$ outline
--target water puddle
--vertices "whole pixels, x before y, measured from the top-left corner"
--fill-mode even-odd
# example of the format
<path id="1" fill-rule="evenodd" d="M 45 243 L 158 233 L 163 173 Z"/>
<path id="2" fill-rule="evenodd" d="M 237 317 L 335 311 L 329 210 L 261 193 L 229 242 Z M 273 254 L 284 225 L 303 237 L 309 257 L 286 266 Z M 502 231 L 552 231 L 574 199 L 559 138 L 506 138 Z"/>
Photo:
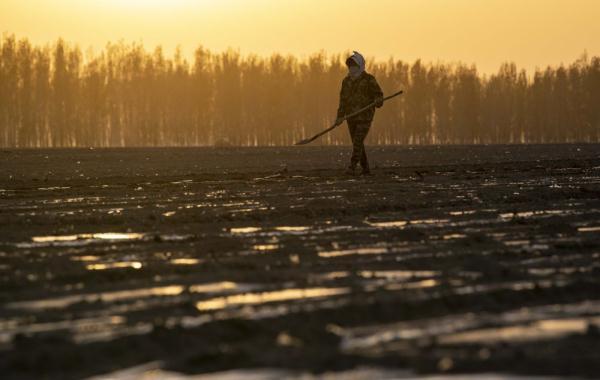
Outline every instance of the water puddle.
<path id="1" fill-rule="evenodd" d="M 440 281 L 433 279 L 429 279 L 427 280 L 423 280 L 414 282 L 402 283 L 397 283 L 387 284 L 383 287 L 387 290 L 392 291 L 405 290 L 424 289 L 438 286 L 442 283 Z M 365 290 L 371 290 L 368 286 Z"/>
<path id="2" fill-rule="evenodd" d="M 54 187 L 46 187 L 38 188 L 38 190 L 42 191 L 46 191 L 63 190 L 70 189 L 70 187 L 63 187 L 58 186 Z"/>
<path id="3" fill-rule="evenodd" d="M 331 258 L 344 256 L 355 255 L 365 255 L 384 254 L 388 252 L 388 248 L 384 247 L 367 247 L 365 248 L 361 248 L 342 250 L 338 250 L 319 252 L 317 256 L 324 258 Z"/>
<path id="4" fill-rule="evenodd" d="M 449 212 L 449 215 L 454 216 L 458 216 L 471 215 L 476 213 L 478 211 L 474 210 L 466 210 L 462 211 L 453 211 Z"/>
<path id="5" fill-rule="evenodd" d="M 114 269 L 121 269 L 126 268 L 137 269 L 141 269 L 143 265 L 140 261 L 122 261 L 120 262 L 102 263 L 90 264 L 86 266 L 86 270 L 94 271 Z"/>
<path id="6" fill-rule="evenodd" d="M 280 246 L 277 244 L 259 244 L 253 246 L 253 250 L 258 251 L 269 251 L 278 249 Z"/>
<path id="7" fill-rule="evenodd" d="M 279 227 L 275 227 L 276 232 L 277 231 L 284 232 L 304 232 L 309 230 L 310 228 L 311 227 L 303 226 L 277 226 Z"/>
<path id="8" fill-rule="evenodd" d="M 244 291 L 255 288 L 254 286 L 248 285 L 241 285 L 234 282 L 225 281 L 223 282 L 211 283 L 205 284 L 201 284 L 193 285 L 188 288 L 191 293 L 217 293 L 221 292 Z"/>
<path id="9" fill-rule="evenodd" d="M 537 210 L 535 211 L 529 211 L 517 212 L 503 213 L 499 215 L 500 219 L 506 220 L 510 220 L 516 218 L 525 218 L 542 217 L 546 217 L 554 215 L 565 215 L 569 214 L 573 212 L 572 210 Z"/>
<path id="10" fill-rule="evenodd" d="M 106 336 L 106 334 L 111 334 L 115 328 L 126 325 L 126 318 L 119 316 L 104 316 L 106 317 L 89 318 L 42 323 L 37 323 L 25 325 L 15 325 L 5 329 L 0 332 L 0 343 L 9 343 L 14 336 L 18 334 L 36 334 L 63 331 L 69 332 L 74 336 L 74 340 L 78 343 L 86 341 L 97 341 L 103 339 L 93 339 Z"/>
<path id="11" fill-rule="evenodd" d="M 451 220 L 447 219 L 423 219 L 421 220 L 413 220 L 409 221 L 410 226 L 411 225 L 431 225 L 444 224 L 449 222 Z"/>
<path id="12" fill-rule="evenodd" d="M 552 319 L 538 321 L 528 324 L 521 325 L 479 329 L 446 335 L 438 338 L 438 343 L 443 344 L 474 344 L 472 343 L 486 344 L 502 342 L 513 342 L 536 341 L 556 338 L 570 334 L 584 334 L 591 325 L 600 327 L 600 317 L 586 318 Z"/>
<path id="13" fill-rule="evenodd" d="M 508 247 L 515 247 L 523 251 L 530 252 L 540 251 L 547 250 L 551 247 L 547 244 L 543 244 L 537 243 L 532 244 L 529 240 L 507 240 L 502 243 Z"/>
<path id="14" fill-rule="evenodd" d="M 600 309 L 600 302 L 585 301 L 580 303 L 568 304 L 547 305 L 530 308 L 520 308 L 497 314 L 482 313 L 478 314 L 472 313 L 453 315 L 437 318 L 397 322 L 385 325 L 355 327 L 347 329 L 339 328 L 339 333 L 342 337 L 341 347 L 345 352 L 379 346 L 395 341 L 409 341 L 417 339 L 436 337 L 437 342 L 444 344 L 486 343 L 504 341 L 533 340 L 555 338 L 574 333 L 585 333 L 591 325 L 600 326 L 600 316 L 576 316 L 572 314 L 591 313 L 598 313 Z"/>
<path id="15" fill-rule="evenodd" d="M 544 289 L 555 288 L 559 288 L 567 286 L 569 282 L 565 280 L 542 280 L 538 281 L 520 281 L 492 284 L 486 285 L 482 284 L 476 285 L 468 285 L 452 289 L 452 292 L 458 295 L 465 295 L 487 293 L 495 291 L 504 290 L 520 291 L 533 290 L 537 288 Z"/>
<path id="16" fill-rule="evenodd" d="M 546 268 L 531 268 L 527 269 L 528 273 L 535 276 L 548 276 L 558 274 L 568 275 L 572 275 L 578 273 L 588 273 L 599 267 L 595 264 L 591 265 L 586 267 L 568 267 Z"/>
<path id="17" fill-rule="evenodd" d="M 351 273 L 347 271 L 336 271 L 334 272 L 330 272 L 314 274 L 309 274 L 309 279 L 310 281 L 318 283 L 337 280 L 351 276 Z"/>
<path id="18" fill-rule="evenodd" d="M 195 237 L 193 236 L 195 235 L 187 234 L 162 234 L 160 235 L 156 235 L 153 237 L 157 240 L 164 242 L 179 242 L 189 240 Z M 150 236 L 147 237 L 150 238 Z"/>
<path id="19" fill-rule="evenodd" d="M 408 226 L 412 226 L 416 227 L 432 225 L 439 225 L 444 224 L 449 222 L 449 219 L 417 219 L 415 220 L 403 220 L 385 221 L 375 222 L 367 221 L 366 223 L 372 227 L 381 228 L 403 228 Z"/>
<path id="20" fill-rule="evenodd" d="M 382 228 L 400 228 L 404 227 L 409 223 L 406 221 L 389 221 L 387 222 L 367 222 L 367 224 L 373 227 Z"/>
<path id="21" fill-rule="evenodd" d="M 48 309 L 66 308 L 76 303 L 85 302 L 91 303 L 96 302 L 111 302 L 157 296 L 173 296 L 181 294 L 184 290 L 184 286 L 174 285 L 169 286 L 135 289 L 99 293 L 79 294 L 39 300 L 25 301 L 20 301 L 7 304 L 6 307 L 10 309 L 17 309 L 33 311 Z"/>
<path id="22" fill-rule="evenodd" d="M 161 362 L 154 362 L 116 371 L 103 375 L 92 377 L 87 380 L 120 380 L 143 379 L 152 380 L 156 379 L 169 380 L 274 380 L 282 379 L 291 380 L 335 380 L 370 380 L 374 379 L 385 380 L 558 380 L 558 377 L 532 376 L 523 376 L 497 373 L 448 375 L 441 374 L 433 375 L 416 374 L 408 370 L 384 368 L 370 366 L 366 367 L 360 366 L 349 370 L 339 371 L 330 371 L 323 375 L 318 375 L 308 372 L 270 368 L 234 369 L 206 374 L 192 375 L 169 371 L 161 368 Z"/>
<path id="23" fill-rule="evenodd" d="M 230 233 L 235 235 L 242 234 L 248 234 L 255 233 L 261 231 L 261 228 L 259 227 L 240 227 L 238 228 L 232 228 L 230 229 Z"/>
<path id="24" fill-rule="evenodd" d="M 102 258 L 98 256 L 89 255 L 85 255 L 83 256 L 72 256 L 71 259 L 73 261 L 90 262 L 94 261 L 98 261 Z"/>
<path id="25" fill-rule="evenodd" d="M 388 271 L 384 270 L 385 271 L 361 271 L 357 274 L 362 277 L 367 279 L 372 278 L 384 278 L 390 280 L 409 280 L 415 278 L 421 278 L 434 277 L 439 276 L 441 272 L 437 271 L 425 271 L 393 270 Z"/>
<path id="26" fill-rule="evenodd" d="M 592 227 L 580 227 L 578 228 L 578 232 L 600 232 L 600 226 L 596 226 Z"/>
<path id="27" fill-rule="evenodd" d="M 365 280 L 369 280 L 369 284 L 375 281 L 375 283 L 384 284 L 391 282 L 405 281 L 414 279 L 435 277 L 440 275 L 442 273 L 437 271 L 418 270 L 414 271 L 408 270 L 365 270 L 356 272 L 340 271 L 328 272 L 309 275 L 309 280 L 314 283 L 321 283 L 330 281 L 334 281 L 355 276 L 357 276 Z"/>
<path id="28" fill-rule="evenodd" d="M 141 233 L 111 233 L 100 233 L 82 234 L 64 235 L 36 236 L 31 239 L 31 242 L 24 242 L 14 244 L 18 248 L 62 247 L 76 247 L 99 243 L 116 243 L 134 241 L 145 241 L 153 239 L 166 242 L 174 242 L 187 240 L 193 238 L 193 235 L 178 235 L 174 234 L 156 235 Z"/>
<path id="29" fill-rule="evenodd" d="M 342 336 L 341 349 L 347 352 L 351 352 L 355 350 L 379 346 L 393 341 L 410 340 L 451 333 L 477 326 L 477 322 L 474 315 L 466 314 L 468 315 L 453 316 L 431 319 L 424 319 L 415 321 L 399 322 L 386 325 L 359 327 L 348 329 L 343 329 L 339 332 Z"/>
<path id="30" fill-rule="evenodd" d="M 194 258 L 177 258 L 169 261 L 171 264 L 176 265 L 196 265 L 202 263 L 202 260 L 201 260 Z"/>
<path id="31" fill-rule="evenodd" d="M 276 291 L 253 293 L 249 293 L 215 298 L 198 302 L 195 307 L 200 311 L 210 311 L 245 305 L 252 305 L 286 301 L 328 297 L 350 293 L 350 289 L 346 288 L 307 288 L 305 289 L 287 289 Z"/>
<path id="32" fill-rule="evenodd" d="M 53 246 L 63 247 L 74 246 L 82 246 L 100 242 L 108 242 L 131 241 L 144 239 L 143 238 L 147 235 L 139 233 L 95 233 L 91 234 L 58 235 L 52 236 L 38 236 L 32 237 L 32 242 L 17 243 L 15 247 L 22 248 L 31 248 Z"/>
<path id="33" fill-rule="evenodd" d="M 443 240 L 449 240 L 466 238 L 467 236 L 468 235 L 457 233 L 453 234 L 448 234 L 443 236 Z"/>
<path id="34" fill-rule="evenodd" d="M 75 304 L 84 302 L 91 303 L 100 302 L 107 303 L 111 303 L 119 301 L 138 300 L 151 297 L 170 297 L 182 295 L 186 290 L 190 293 L 215 294 L 251 291 L 258 289 L 258 285 L 245 284 L 241 284 L 225 281 L 223 282 L 209 283 L 192 285 L 188 287 L 183 285 L 171 285 L 158 287 L 112 291 L 96 293 L 79 294 L 36 300 L 12 302 L 6 305 L 6 308 L 32 311 L 39 311 L 47 309 L 63 309 Z"/>

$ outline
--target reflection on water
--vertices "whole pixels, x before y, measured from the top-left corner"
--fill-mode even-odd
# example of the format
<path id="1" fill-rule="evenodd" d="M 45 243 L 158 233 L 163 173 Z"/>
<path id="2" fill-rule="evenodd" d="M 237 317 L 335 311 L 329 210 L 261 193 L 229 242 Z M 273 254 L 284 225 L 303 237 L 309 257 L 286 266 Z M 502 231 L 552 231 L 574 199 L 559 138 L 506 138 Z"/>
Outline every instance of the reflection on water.
<path id="1" fill-rule="evenodd" d="M 279 245 L 277 244 L 258 244 L 260 245 L 255 245 L 254 244 L 253 249 L 259 251 L 264 251 L 275 250 L 279 248 Z"/>
<path id="2" fill-rule="evenodd" d="M 420 271 L 398 270 L 391 270 L 387 271 L 362 271 L 358 272 L 358 275 L 364 278 L 383 278 L 391 280 L 405 280 L 415 278 L 433 277 L 441 275 L 439 271 Z"/>
<path id="3" fill-rule="evenodd" d="M 585 333 L 590 325 L 600 326 L 600 317 L 594 317 L 592 318 L 549 319 L 537 321 L 533 323 L 514 326 L 507 326 L 495 328 L 486 328 L 450 334 L 439 338 L 438 342 L 442 344 L 488 343 L 494 343 L 502 341 L 509 341 L 516 342 L 538 340 L 556 338 L 569 334 L 580 334 Z"/>
<path id="4" fill-rule="evenodd" d="M 79 294 L 52 298 L 37 300 L 13 302 L 7 305 L 7 308 L 14 309 L 21 309 L 33 311 L 46 309 L 65 308 L 73 304 L 83 302 L 111 302 L 131 300 L 138 300 L 142 298 L 152 297 L 175 296 L 181 295 L 186 289 L 191 293 L 226 293 L 236 291 L 246 291 L 255 290 L 258 286 L 248 285 L 242 285 L 231 282 L 218 282 L 216 283 L 210 283 L 193 285 L 188 288 L 181 285 L 172 285 L 159 287 L 125 290 L 97 293 Z"/>
<path id="5" fill-rule="evenodd" d="M 597 266 L 599 265 L 593 264 L 588 266 L 582 267 L 584 266 L 578 267 L 559 267 L 553 268 L 549 267 L 539 268 L 531 268 L 527 269 L 527 272 L 532 275 L 539 276 L 546 276 L 556 274 L 560 274 L 571 275 L 577 273 L 587 273 L 592 271 L 599 267 Z"/>
<path id="6" fill-rule="evenodd" d="M 5 307 L 13 309 L 22 309 L 34 311 L 37 310 L 59 308 L 65 308 L 73 304 L 81 302 L 95 302 L 99 301 L 106 302 L 111 302 L 155 296 L 172 296 L 181 294 L 184 290 L 184 286 L 174 285 L 169 286 L 137 289 L 98 293 L 79 294 L 39 300 L 23 301 L 10 303 Z"/>
<path id="7" fill-rule="evenodd" d="M 261 228 L 259 227 L 240 227 L 238 228 L 231 228 L 230 231 L 231 234 L 246 234 L 253 233 L 261 231 Z"/>
<path id="8" fill-rule="evenodd" d="M 156 235 L 155 236 L 143 233 L 117 233 L 112 232 L 108 233 L 77 234 L 69 235 L 43 236 L 36 236 L 32 238 L 32 242 L 16 243 L 15 246 L 19 248 L 61 247 L 73 247 L 84 246 L 95 243 L 114 243 L 130 241 L 139 241 L 141 240 L 148 241 L 154 238 L 160 241 L 183 241 L 194 237 L 191 235 L 178 235 L 174 234 Z"/>
<path id="9" fill-rule="evenodd" d="M 112 240 L 130 240 L 141 239 L 145 236 L 144 234 L 136 233 L 97 233 L 91 235 L 92 240 L 93 239 Z"/>
<path id="10" fill-rule="evenodd" d="M 342 256 L 355 255 L 361 255 L 382 254 L 387 253 L 388 249 L 385 247 L 368 247 L 364 248 L 360 248 L 344 250 L 339 250 L 320 252 L 318 254 L 319 257 L 326 258 L 338 257 Z"/>
<path id="11" fill-rule="evenodd" d="M 193 265 L 200 264 L 202 261 L 198 259 L 194 258 L 178 258 L 170 260 L 170 263 L 176 265 Z"/>
<path id="12" fill-rule="evenodd" d="M 43 191 L 50 191 L 57 190 L 70 189 L 70 187 L 58 186 L 54 186 L 56 187 L 46 187 L 38 188 L 38 190 Z"/>
<path id="13" fill-rule="evenodd" d="M 409 223 L 412 225 L 418 225 L 425 224 L 423 225 L 436 224 L 441 224 L 448 223 L 449 221 L 449 219 L 424 219 L 420 220 L 411 220 Z"/>
<path id="14" fill-rule="evenodd" d="M 547 250 L 551 247 L 547 244 L 533 244 L 528 240 L 508 240 L 503 242 L 506 246 L 511 247 L 517 247 L 521 250 L 529 252 L 539 251 L 543 250 Z"/>
<path id="15" fill-rule="evenodd" d="M 573 211 L 569 210 L 537 210 L 535 211 L 527 211 L 519 212 L 503 213 L 499 215 L 500 218 L 505 220 L 509 219 L 518 218 L 527 218 L 544 216 L 557 215 L 564 215 Z"/>
<path id="16" fill-rule="evenodd" d="M 99 256 L 87 255 L 83 256 L 75 256 L 71 257 L 71 260 L 76 261 L 82 261 L 86 262 L 93 261 L 97 261 L 101 259 Z"/>
<path id="17" fill-rule="evenodd" d="M 283 232 L 301 232 L 306 231 L 310 229 L 310 227 L 302 226 L 278 226 L 280 227 L 276 227 L 275 230 Z"/>
<path id="18" fill-rule="evenodd" d="M 409 226 L 413 226 L 417 227 L 423 225 L 435 225 L 448 223 L 451 220 L 447 219 L 435 219 L 426 219 L 404 220 L 399 220 L 387 221 L 375 222 L 367 221 L 366 223 L 372 227 L 381 228 L 403 228 Z"/>
<path id="19" fill-rule="evenodd" d="M 188 240 L 193 238 L 194 236 L 195 235 L 183 234 L 180 235 L 176 234 L 163 234 L 161 235 L 156 235 L 156 238 L 161 241 L 168 242 L 176 242 Z"/>
<path id="20" fill-rule="evenodd" d="M 580 232 L 600 232 L 600 226 L 596 226 L 592 227 L 579 227 L 578 230 Z"/>
<path id="21" fill-rule="evenodd" d="M 52 242 L 72 241 L 81 238 L 85 238 L 86 236 L 90 236 L 91 238 L 91 235 L 64 235 L 62 236 L 40 236 L 34 237 L 33 236 L 32 241 L 37 243 Z"/>
<path id="22" fill-rule="evenodd" d="M 19 248 L 30 248 L 50 246 L 80 246 L 102 241 L 112 241 L 114 242 L 132 240 L 141 240 L 147 235 L 139 233 L 95 233 L 91 234 L 56 235 L 46 236 L 38 236 L 32 237 L 32 243 L 18 243 L 15 245 Z"/>
<path id="23" fill-rule="evenodd" d="M 444 241 L 445 240 L 460 239 L 467 237 L 466 236 L 465 234 L 456 233 L 454 234 L 448 234 L 443 236 Z"/>
<path id="24" fill-rule="evenodd" d="M 312 274 L 309 275 L 309 279 L 316 282 L 329 281 L 337 280 L 340 279 L 348 277 L 352 274 L 351 273 L 347 271 L 337 271 L 333 272 L 328 272 L 324 273 Z"/>
<path id="25" fill-rule="evenodd" d="M 346 294 L 350 291 L 348 288 L 309 288 L 305 289 L 288 289 L 276 291 L 256 293 L 249 293 L 215 298 L 198 302 L 196 306 L 198 310 L 203 311 L 218 310 L 233 306 L 256 304 L 293 300 L 325 297 Z"/>
<path id="26" fill-rule="evenodd" d="M 433 319 L 423 319 L 412 322 L 398 322 L 390 324 L 360 327 L 339 331 L 343 338 L 341 344 L 342 350 L 349 351 L 382 345 L 388 342 L 417 339 L 430 336 L 434 336 L 451 333 L 457 331 L 463 330 L 477 326 L 477 321 L 474 315 L 463 315 L 444 317 Z"/>
<path id="27" fill-rule="evenodd" d="M 433 279 L 424 280 L 420 281 L 404 283 L 394 283 L 385 285 L 385 289 L 390 291 L 403 290 L 423 289 L 438 286 L 440 283 L 440 281 Z"/>
<path id="28" fill-rule="evenodd" d="M 35 334 L 60 331 L 70 331 L 73 335 L 73 339 L 76 343 L 80 343 L 103 340 L 109 338 L 115 334 L 115 328 L 125 325 L 126 321 L 124 317 L 113 315 L 94 318 L 87 318 L 75 320 L 39 323 L 35 323 L 21 326 L 17 324 L 4 328 L 0 332 L 0 343 L 8 343 L 16 334 Z"/>
<path id="29" fill-rule="evenodd" d="M 600 326 L 600 320 L 600 303 L 589 301 L 579 303 L 546 305 L 529 308 L 519 308 L 498 314 L 492 313 L 477 314 L 473 313 L 460 314 L 430 319 L 419 319 L 388 324 L 348 328 L 342 329 L 339 333 L 342 338 L 342 349 L 346 351 L 371 347 L 382 346 L 393 341 L 405 341 L 435 336 L 438 343 L 451 344 L 480 343 L 484 344 L 502 341 L 522 341 L 554 338 L 573 333 L 585 333 L 590 326 Z M 594 313 L 592 317 L 575 315 Z"/>
<path id="30" fill-rule="evenodd" d="M 474 210 L 466 210 L 462 211 L 455 211 L 449 212 L 449 215 L 453 216 L 457 216 L 470 215 L 474 214 L 478 211 Z"/>
<path id="31" fill-rule="evenodd" d="M 506 240 L 508 241 L 504 241 L 503 243 L 508 246 L 514 246 L 529 245 L 530 241 L 528 240 Z"/>
<path id="32" fill-rule="evenodd" d="M 225 281 L 223 282 L 211 283 L 205 284 L 201 284 L 193 285 L 188 288 L 191 293 L 214 293 L 226 291 L 232 291 L 242 289 L 246 289 L 246 287 L 241 287 L 234 282 Z"/>
<path id="33" fill-rule="evenodd" d="M 390 221 L 386 222 L 366 222 L 371 226 L 381 228 L 390 228 L 403 227 L 407 225 L 407 221 Z"/>
<path id="34" fill-rule="evenodd" d="M 126 268 L 141 269 L 143 265 L 138 261 L 124 261 L 120 262 L 104 263 L 90 264 L 86 266 L 86 270 L 104 270 L 111 269 Z"/>

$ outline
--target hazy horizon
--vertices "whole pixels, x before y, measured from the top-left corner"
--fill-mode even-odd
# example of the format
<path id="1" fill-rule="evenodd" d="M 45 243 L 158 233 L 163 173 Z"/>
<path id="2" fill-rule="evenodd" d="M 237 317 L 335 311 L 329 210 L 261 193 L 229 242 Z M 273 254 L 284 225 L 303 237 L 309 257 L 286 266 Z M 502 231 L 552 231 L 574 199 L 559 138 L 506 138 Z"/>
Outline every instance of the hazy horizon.
<path id="1" fill-rule="evenodd" d="M 106 0 L 91 2 L 73 0 L 31 1 L 4 0 L 0 5 L 0 32 L 28 39 L 35 44 L 53 43 L 59 38 L 79 45 L 84 51 L 91 47 L 97 53 L 109 42 L 142 43 L 149 50 L 160 44 L 169 55 L 179 46 L 186 57 L 191 58 L 195 49 L 201 45 L 213 51 L 223 51 L 231 48 L 246 54 L 268 56 L 273 53 L 290 54 L 301 58 L 320 51 L 333 54 L 354 50 L 381 61 L 391 57 L 408 62 L 420 59 L 426 62 L 462 62 L 476 65 L 481 74 L 495 73 L 503 62 L 511 61 L 531 73 L 537 68 L 572 63 L 585 51 L 591 56 L 600 54 L 600 23 L 595 22 L 600 11 L 600 2 L 589 0 L 565 1 L 560 0 L 542 1 L 489 0 L 484 3 L 465 0 L 431 0 L 426 5 L 416 0 L 382 0 L 367 6 L 356 0 L 333 0 L 323 3 L 312 0 L 279 2 L 272 0 L 257 0 L 250 2 L 239 0 L 130 0 L 126 1 Z"/>

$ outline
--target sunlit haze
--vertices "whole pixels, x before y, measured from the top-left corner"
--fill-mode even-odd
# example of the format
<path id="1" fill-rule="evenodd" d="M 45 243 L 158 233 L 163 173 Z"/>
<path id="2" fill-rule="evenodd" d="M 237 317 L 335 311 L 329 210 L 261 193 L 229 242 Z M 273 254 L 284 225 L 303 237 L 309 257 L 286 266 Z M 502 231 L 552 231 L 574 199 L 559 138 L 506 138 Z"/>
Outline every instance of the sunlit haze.
<path id="1" fill-rule="evenodd" d="M 109 41 L 142 41 L 148 48 L 160 44 L 170 53 L 178 44 L 188 57 L 199 44 L 217 52 L 231 47 L 245 53 L 268 55 L 274 52 L 303 56 L 323 50 L 329 53 L 359 50 L 369 57 L 386 59 L 392 56 L 409 62 L 421 58 L 426 61 L 460 61 L 476 64 L 482 73 L 496 71 L 502 62 L 513 61 L 528 70 L 575 61 L 585 50 L 591 55 L 600 55 L 600 0 L 387 0 L 362 1 L 354 0 L 95 0 L 1 0 L 0 5 L 0 31 L 28 39 L 37 44 L 52 42 L 61 37 L 68 41 L 78 43 L 84 50 L 92 46 L 97 52 Z"/>

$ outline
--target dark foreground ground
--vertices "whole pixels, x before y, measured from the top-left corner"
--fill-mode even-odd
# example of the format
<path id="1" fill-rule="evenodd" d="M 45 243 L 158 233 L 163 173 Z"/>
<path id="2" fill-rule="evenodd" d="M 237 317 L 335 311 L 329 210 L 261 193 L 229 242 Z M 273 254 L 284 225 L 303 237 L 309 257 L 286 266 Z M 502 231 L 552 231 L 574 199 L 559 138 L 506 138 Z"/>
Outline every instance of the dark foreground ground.
<path id="1" fill-rule="evenodd" d="M 600 145 L 549 145 L 545 146 L 405 147 L 370 148 L 375 176 L 365 178 L 341 176 L 349 148 L 167 149 L 0 151 L 0 374 L 2 379 L 82 378 L 153 362 L 167 371 L 196 374 L 235 369 L 267 368 L 303 372 L 347 371 L 353 368 L 402 368 L 418 373 L 506 373 L 592 377 L 600 376 Z"/>

